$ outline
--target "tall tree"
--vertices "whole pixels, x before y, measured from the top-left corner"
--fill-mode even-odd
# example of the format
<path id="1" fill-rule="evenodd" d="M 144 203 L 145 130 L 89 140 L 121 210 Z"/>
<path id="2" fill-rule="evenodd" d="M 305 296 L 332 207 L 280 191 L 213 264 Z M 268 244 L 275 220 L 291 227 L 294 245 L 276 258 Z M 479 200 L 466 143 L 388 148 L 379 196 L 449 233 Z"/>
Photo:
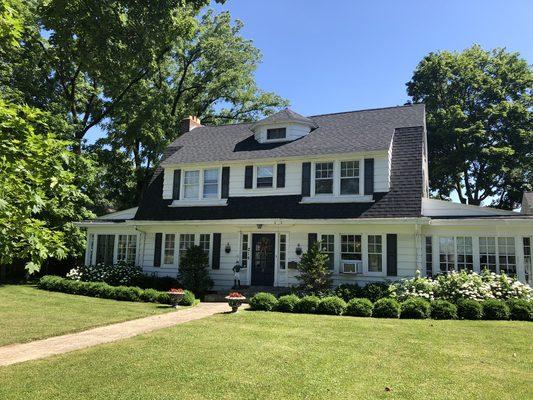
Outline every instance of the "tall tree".
<path id="1" fill-rule="evenodd" d="M 533 131 L 532 106 L 533 70 L 518 53 L 510 53 L 503 49 L 487 51 L 475 45 L 459 53 L 446 51 L 428 54 L 418 65 L 411 80 L 407 85 L 407 91 L 414 102 L 422 102 L 426 104 L 429 151 L 430 187 L 441 199 L 447 199 L 456 191 L 461 203 L 479 205 L 484 201 L 497 208 L 514 209 L 520 204 L 522 192 L 533 189 Z"/>
<path id="2" fill-rule="evenodd" d="M 136 205 L 145 186 L 166 145 L 180 134 L 180 120 L 189 115 L 197 116 L 206 124 L 230 123 L 253 120 L 269 114 L 288 103 L 275 94 L 260 90 L 255 81 L 254 73 L 261 59 L 260 51 L 240 35 L 243 25 L 240 21 L 233 22 L 229 13 L 216 14 L 208 10 L 200 20 L 190 38 L 177 40 L 169 53 L 169 58 L 159 65 L 157 73 L 139 82 L 135 90 L 125 95 L 123 101 L 114 108 L 106 125 L 108 136 L 99 141 L 91 150 L 97 152 L 111 172 L 108 176 L 114 184 L 104 184 L 110 191 L 120 185 L 120 193 L 129 195 L 116 197 L 115 206 L 119 209 Z M 118 169 L 124 172 L 122 184 L 115 182 L 114 173 Z M 125 154 L 130 163 L 126 163 Z"/>

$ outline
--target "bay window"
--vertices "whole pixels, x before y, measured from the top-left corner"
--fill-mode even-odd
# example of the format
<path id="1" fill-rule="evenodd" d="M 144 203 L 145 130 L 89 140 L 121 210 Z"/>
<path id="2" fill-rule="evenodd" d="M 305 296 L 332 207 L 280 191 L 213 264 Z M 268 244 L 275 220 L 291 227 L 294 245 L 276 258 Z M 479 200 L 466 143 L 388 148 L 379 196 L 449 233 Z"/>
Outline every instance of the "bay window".
<path id="1" fill-rule="evenodd" d="M 334 167 L 333 162 L 326 162 L 322 163 L 315 163 L 315 194 L 333 194 Z"/>
<path id="2" fill-rule="evenodd" d="M 258 188 L 273 187 L 273 181 L 274 169 L 273 165 L 268 165 L 270 166 L 258 166 L 257 169 L 257 174 L 256 187 Z"/>
<path id="3" fill-rule="evenodd" d="M 382 247 L 382 235 L 368 235 L 368 272 L 382 272 L 382 256 L 383 252 Z"/>
<path id="4" fill-rule="evenodd" d="M 340 195 L 350 195 L 359 194 L 359 161 L 343 161 L 340 165 Z"/>

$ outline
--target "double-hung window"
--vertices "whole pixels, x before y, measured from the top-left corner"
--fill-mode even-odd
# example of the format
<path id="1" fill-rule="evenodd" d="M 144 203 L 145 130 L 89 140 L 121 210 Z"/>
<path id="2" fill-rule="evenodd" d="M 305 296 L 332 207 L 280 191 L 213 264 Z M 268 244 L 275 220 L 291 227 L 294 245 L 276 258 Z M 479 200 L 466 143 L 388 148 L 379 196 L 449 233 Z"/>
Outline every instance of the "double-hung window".
<path id="1" fill-rule="evenodd" d="M 382 246 L 382 235 L 368 235 L 368 272 L 382 272 L 383 261 L 382 258 L 383 251 Z"/>
<path id="2" fill-rule="evenodd" d="M 355 235 L 349 234 L 347 235 L 341 235 L 341 264 L 340 273 L 362 273 L 362 246 L 361 235 Z"/>
<path id="3" fill-rule="evenodd" d="M 447 272 L 455 270 L 455 242 L 454 237 L 439 237 L 439 258 L 440 268 L 441 272 Z"/>
<path id="4" fill-rule="evenodd" d="M 269 165 L 267 166 L 257 166 L 257 174 L 256 187 L 258 188 L 273 187 L 273 181 L 274 169 L 273 165 Z"/>
<path id="5" fill-rule="evenodd" d="M 334 166 L 333 162 L 321 162 L 315 164 L 315 194 L 333 194 L 334 180 Z"/>
<path id="6" fill-rule="evenodd" d="M 324 234 L 326 235 L 321 235 L 321 245 L 323 252 L 325 252 L 328 256 L 328 261 L 327 265 L 329 270 L 333 270 L 334 268 L 335 252 L 335 246 L 334 239 L 336 237 L 332 234 Z"/>
<path id="7" fill-rule="evenodd" d="M 179 241 L 179 246 L 180 258 L 183 257 L 186 251 L 195 244 L 195 234 L 180 234 Z"/>
<path id="8" fill-rule="evenodd" d="M 203 172 L 203 198 L 218 198 L 219 176 L 219 169 L 205 169 Z"/>
<path id="9" fill-rule="evenodd" d="M 164 246 L 163 253 L 163 264 L 166 265 L 172 265 L 174 264 L 175 242 L 175 234 L 165 234 Z"/>
<path id="10" fill-rule="evenodd" d="M 200 184 L 199 183 L 200 171 L 196 170 L 191 171 L 185 171 L 184 175 L 183 194 L 185 199 L 198 199 L 199 197 Z"/>
<path id="11" fill-rule="evenodd" d="M 135 262 L 137 242 L 137 235 L 119 235 L 118 242 L 117 261 L 125 261 L 129 263 L 133 263 Z"/>
<path id="12" fill-rule="evenodd" d="M 457 249 L 457 268 L 459 271 L 464 270 L 473 271 L 473 252 L 472 237 L 456 237 Z"/>
<path id="13" fill-rule="evenodd" d="M 498 253 L 499 269 L 499 273 L 505 273 L 508 275 L 516 275 L 516 262 L 515 245 L 515 241 L 514 237 L 498 237 Z"/>
<path id="14" fill-rule="evenodd" d="M 352 195 L 359 194 L 359 161 L 343 161 L 340 165 L 340 195 Z"/>
<path id="15" fill-rule="evenodd" d="M 200 234 L 199 241 L 199 245 L 207 256 L 209 257 L 210 255 L 211 241 L 211 235 L 209 234 Z"/>
<path id="16" fill-rule="evenodd" d="M 480 264 L 481 271 L 487 269 L 492 272 L 496 272 L 496 237 L 480 237 L 479 240 Z"/>

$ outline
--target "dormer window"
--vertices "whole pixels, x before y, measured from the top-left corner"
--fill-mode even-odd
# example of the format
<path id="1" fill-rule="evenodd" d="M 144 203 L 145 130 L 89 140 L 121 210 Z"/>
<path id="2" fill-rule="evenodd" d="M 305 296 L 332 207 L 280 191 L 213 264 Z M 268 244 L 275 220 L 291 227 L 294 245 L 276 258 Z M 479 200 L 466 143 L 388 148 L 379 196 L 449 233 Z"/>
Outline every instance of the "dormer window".
<path id="1" fill-rule="evenodd" d="M 282 128 L 275 128 L 267 129 L 267 140 L 275 140 L 286 139 L 286 128 L 284 127 Z"/>

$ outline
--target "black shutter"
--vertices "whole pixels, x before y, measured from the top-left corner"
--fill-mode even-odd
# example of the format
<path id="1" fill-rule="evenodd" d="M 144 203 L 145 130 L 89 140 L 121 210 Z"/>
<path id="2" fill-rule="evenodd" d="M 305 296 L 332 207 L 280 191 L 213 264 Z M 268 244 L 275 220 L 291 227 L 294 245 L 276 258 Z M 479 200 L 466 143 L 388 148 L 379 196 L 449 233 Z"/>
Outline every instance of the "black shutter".
<path id="1" fill-rule="evenodd" d="M 317 233 L 308 233 L 308 250 L 310 249 L 315 242 L 317 242 L 318 238 L 318 237 Z"/>
<path id="2" fill-rule="evenodd" d="M 212 261 L 212 269 L 220 269 L 220 264 L 221 242 L 221 233 L 214 233 L 213 236 L 213 240 Z"/>
<path id="3" fill-rule="evenodd" d="M 369 195 L 373 194 L 374 190 L 374 159 L 365 159 L 364 162 L 364 193 L 365 195 Z"/>
<path id="4" fill-rule="evenodd" d="M 229 189 L 230 171 L 230 167 L 223 167 L 222 170 L 222 181 L 221 194 L 221 198 L 226 199 L 229 197 Z"/>
<path id="5" fill-rule="evenodd" d="M 247 189 L 251 189 L 253 186 L 253 166 L 246 166 L 245 169 L 245 177 L 244 188 Z"/>
<path id="6" fill-rule="evenodd" d="M 285 186 L 285 164 L 277 164 L 277 182 L 276 184 L 277 188 L 284 188 Z"/>
<path id="7" fill-rule="evenodd" d="M 173 175 L 173 192 L 172 199 L 177 200 L 181 199 L 180 198 L 180 190 L 181 174 L 181 170 L 179 169 L 175 169 Z"/>
<path id="8" fill-rule="evenodd" d="M 162 239 L 162 233 L 156 233 L 155 236 L 154 260 L 154 266 L 156 267 L 160 267 L 161 265 L 161 259 Z"/>
<path id="9" fill-rule="evenodd" d="M 397 276 L 397 234 L 387 234 L 387 276 Z"/>
<path id="10" fill-rule="evenodd" d="M 303 163 L 302 164 L 302 196 L 307 197 L 311 196 L 311 163 L 309 162 L 305 162 Z"/>

